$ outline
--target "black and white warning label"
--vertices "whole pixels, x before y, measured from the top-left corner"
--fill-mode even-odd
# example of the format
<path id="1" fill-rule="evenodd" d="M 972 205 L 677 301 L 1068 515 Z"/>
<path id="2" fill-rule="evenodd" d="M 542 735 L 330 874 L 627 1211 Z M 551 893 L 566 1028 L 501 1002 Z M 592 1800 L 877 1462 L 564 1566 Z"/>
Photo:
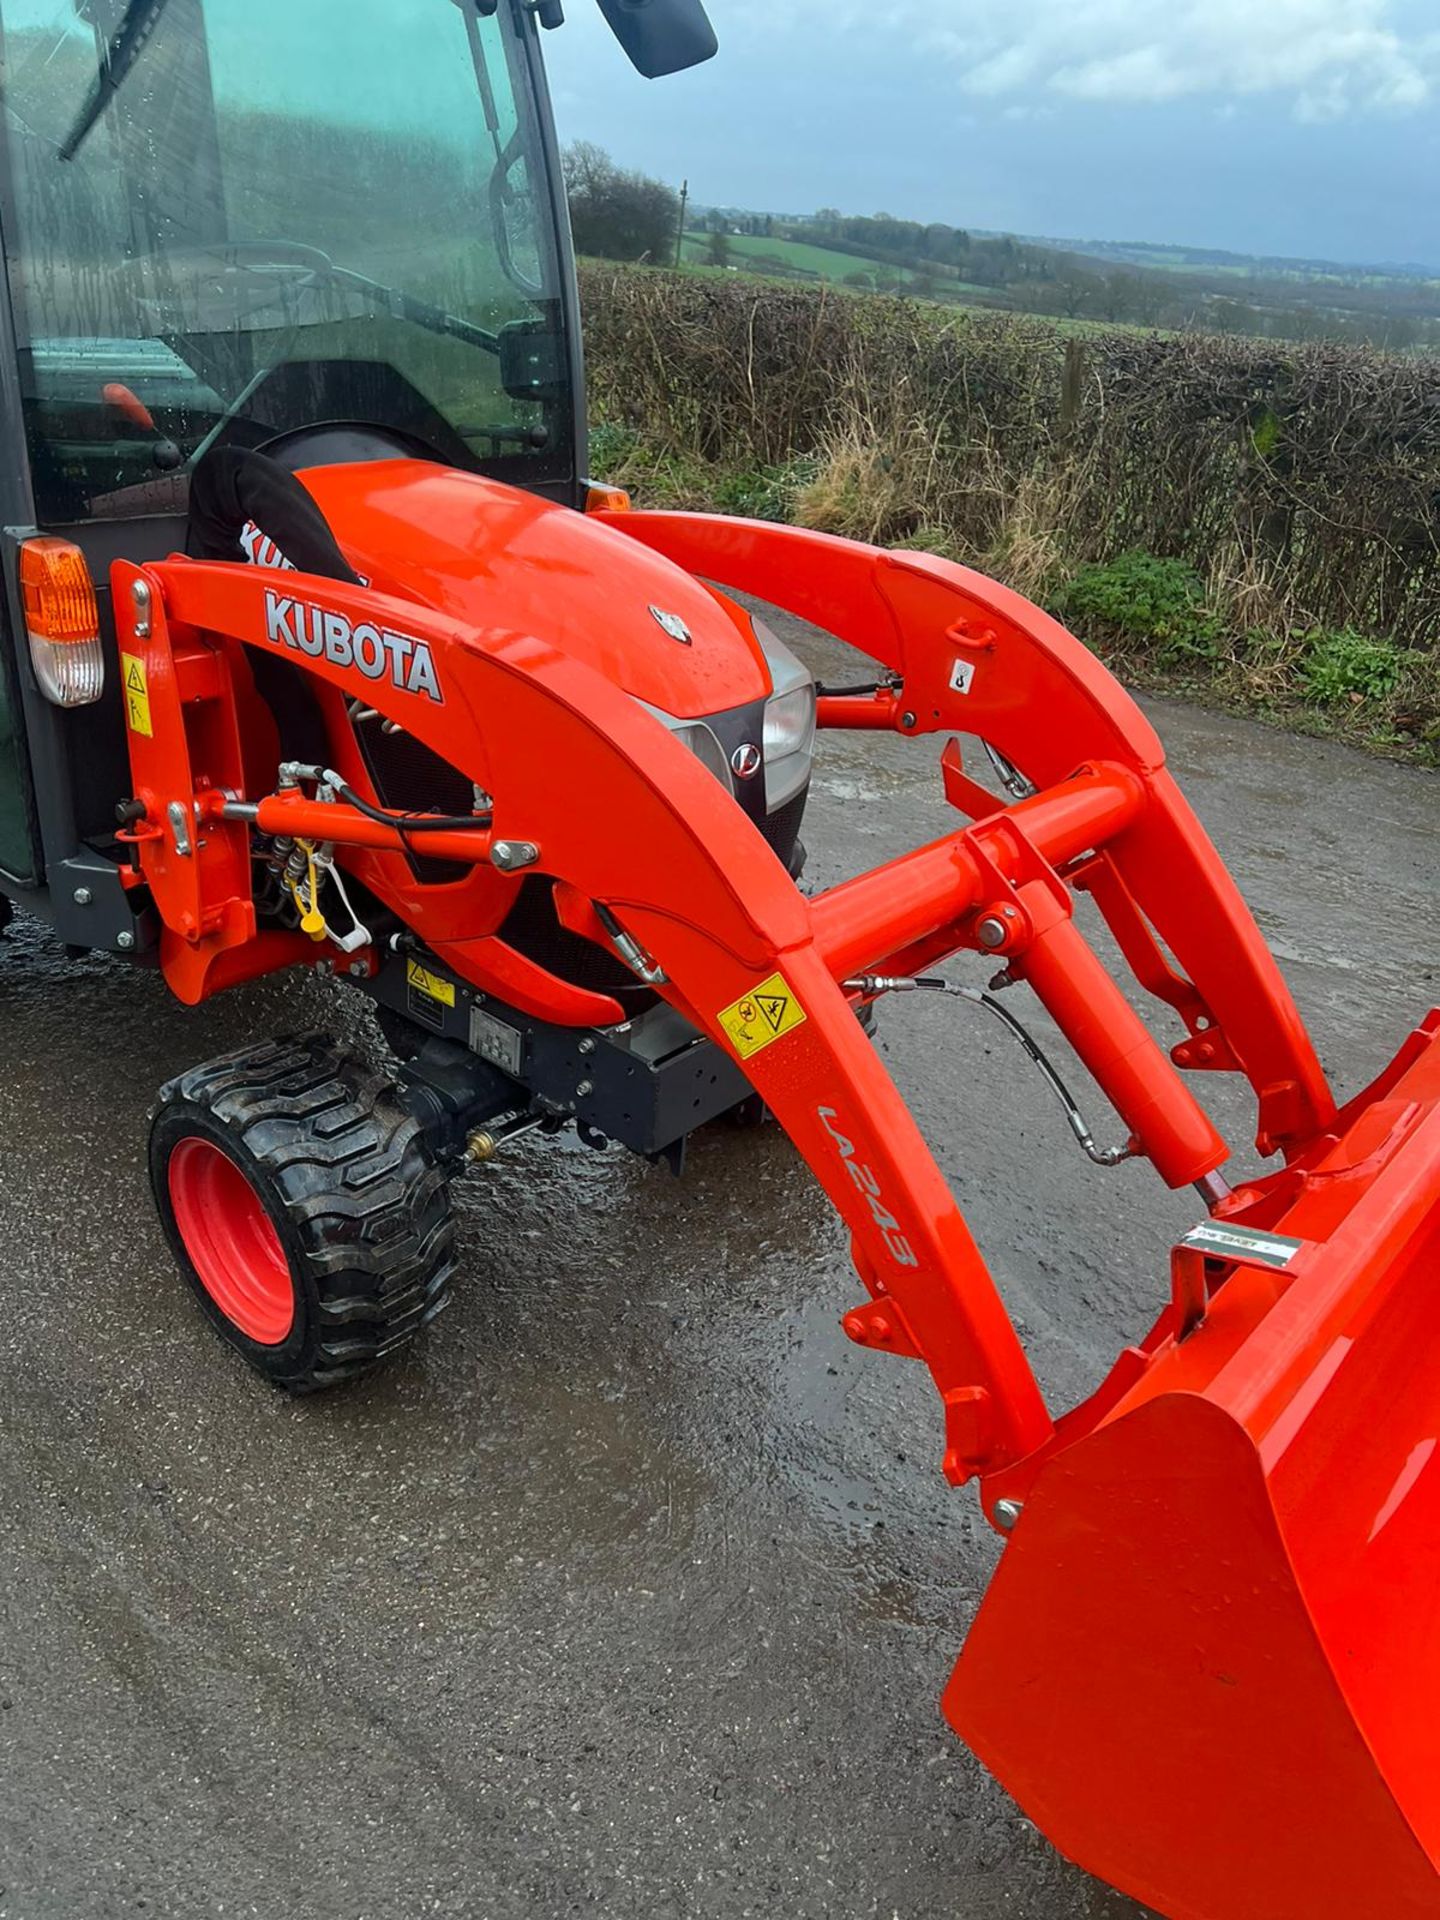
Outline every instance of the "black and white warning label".
<path id="1" fill-rule="evenodd" d="M 1183 1245 L 1196 1248 L 1209 1257 L 1255 1264 L 1279 1271 L 1288 1270 L 1306 1243 L 1300 1240 L 1261 1231 L 1209 1221 L 1198 1226 L 1185 1236 Z"/>

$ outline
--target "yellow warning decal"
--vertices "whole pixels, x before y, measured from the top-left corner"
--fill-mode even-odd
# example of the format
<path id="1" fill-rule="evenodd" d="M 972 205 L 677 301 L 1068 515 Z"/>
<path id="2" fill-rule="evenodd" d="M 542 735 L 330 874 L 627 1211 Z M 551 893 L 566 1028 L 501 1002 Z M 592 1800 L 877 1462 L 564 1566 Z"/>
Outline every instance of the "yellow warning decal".
<path id="1" fill-rule="evenodd" d="M 128 653 L 121 653 L 121 665 L 127 722 L 130 730 L 146 738 L 154 738 L 148 687 L 147 669 L 143 660 Z"/>
<path id="2" fill-rule="evenodd" d="M 778 973 L 718 1015 L 719 1022 L 741 1059 L 748 1060 L 804 1023 L 808 1016 L 782 974 Z"/>
<path id="3" fill-rule="evenodd" d="M 414 961 L 407 963 L 407 979 L 410 987 L 451 1008 L 456 1006 L 456 991 L 451 983 L 429 971 Z"/>

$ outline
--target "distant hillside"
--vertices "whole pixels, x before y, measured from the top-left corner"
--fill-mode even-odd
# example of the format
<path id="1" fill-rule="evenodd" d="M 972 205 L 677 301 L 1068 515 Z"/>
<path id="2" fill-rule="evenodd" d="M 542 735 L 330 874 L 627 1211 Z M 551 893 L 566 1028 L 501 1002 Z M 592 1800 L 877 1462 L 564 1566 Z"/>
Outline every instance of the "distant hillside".
<path id="1" fill-rule="evenodd" d="M 1268 258 L 1180 245 L 1046 239 L 907 220 L 890 215 L 850 216 L 830 208 L 806 215 L 694 206 L 682 256 L 686 265 L 774 279 L 825 280 L 861 291 L 900 291 L 926 300 L 1169 331 L 1205 331 L 1298 341 L 1327 340 L 1402 352 L 1440 350 L 1440 275 L 1423 267 L 1348 265 L 1320 260 Z"/>
<path id="2" fill-rule="evenodd" d="M 1033 236 L 1016 236 L 1035 246 L 1165 270 L 1214 270 L 1258 276 L 1298 277 L 1337 281 L 1388 279 L 1402 281 L 1440 280 L 1440 268 L 1421 263 L 1341 262 L 1320 258 L 1255 255 L 1178 244 Z M 997 233 L 987 237 L 1004 237 Z"/>

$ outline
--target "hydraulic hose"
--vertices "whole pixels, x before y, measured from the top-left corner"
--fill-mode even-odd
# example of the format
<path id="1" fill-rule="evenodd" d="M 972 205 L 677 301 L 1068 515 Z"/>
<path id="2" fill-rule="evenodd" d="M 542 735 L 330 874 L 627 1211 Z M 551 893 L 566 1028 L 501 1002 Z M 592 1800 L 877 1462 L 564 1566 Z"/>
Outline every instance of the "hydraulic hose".
<path id="1" fill-rule="evenodd" d="M 1075 1099 L 1057 1068 L 1018 1018 L 989 993 L 935 976 L 898 977 L 870 975 L 843 982 L 845 989 L 872 998 L 885 994 L 915 991 L 940 993 L 965 1000 L 986 1010 L 1008 1029 L 1041 1073 L 1065 1111 L 1068 1124 L 1078 1144 L 1095 1165 L 1109 1169 L 1137 1156 L 1137 1148 L 1132 1141 L 1121 1147 L 1101 1147 L 1097 1143 Z"/>

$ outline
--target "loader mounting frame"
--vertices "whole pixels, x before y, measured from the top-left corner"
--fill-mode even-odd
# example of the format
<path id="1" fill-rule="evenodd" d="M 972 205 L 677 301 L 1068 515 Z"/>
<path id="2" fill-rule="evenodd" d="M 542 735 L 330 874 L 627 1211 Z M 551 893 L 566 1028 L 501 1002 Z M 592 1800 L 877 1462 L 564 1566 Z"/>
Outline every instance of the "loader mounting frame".
<path id="1" fill-rule="evenodd" d="M 1292 1000 L 1240 896 L 1166 769 L 1161 744 L 1137 707 L 1079 643 L 1015 594 L 945 561 L 888 555 L 819 536 L 704 517 L 620 513 L 612 524 L 701 574 L 787 605 L 883 662 L 905 690 L 823 707 L 823 724 L 885 725 L 906 736 L 978 734 L 1021 767 L 1040 792 L 1006 809 L 966 779 L 953 751 L 943 759 L 947 793 L 973 824 L 807 903 L 741 813 L 680 747 L 663 753 L 625 695 L 526 635 L 475 634 L 421 607 L 330 581 L 287 575 L 284 600 L 316 607 L 349 630 L 401 634 L 435 669 L 386 684 L 322 653 L 305 661 L 313 676 L 384 711 L 497 799 L 490 832 L 428 835 L 427 854 L 480 865 L 504 845 L 529 847 L 584 912 L 603 906 L 665 973 L 667 1000 L 741 1063 L 848 1223 L 858 1270 L 879 1309 L 849 1322 L 851 1337 L 926 1361 L 946 1411 L 945 1473 L 955 1484 L 1011 1466 L 1043 1447 L 1054 1428 L 990 1275 L 902 1099 L 858 1027 L 844 981 L 865 970 L 900 974 L 967 948 L 991 953 L 1033 986 L 1169 1185 L 1197 1184 L 1226 1161 L 1227 1147 L 1073 924 L 1071 880 L 1087 881 L 1126 949 L 1153 978 L 1165 964 L 1151 926 L 1184 971 L 1156 981 L 1184 1021 L 1187 1065 L 1241 1068 L 1257 1090 L 1261 1150 L 1299 1149 L 1333 1117 L 1333 1104 Z M 243 780 L 234 690 L 235 642 L 271 646 L 291 615 L 277 618 L 274 580 L 247 568 L 175 562 L 114 569 L 123 650 L 145 660 L 151 734 L 130 734 L 137 795 L 147 808 L 139 864 L 163 917 L 162 964 L 181 998 L 193 1001 L 238 978 L 314 955 L 301 936 L 257 935 L 248 877 L 250 824 L 268 833 L 320 832 L 381 862 L 405 857 L 397 832 L 293 792 L 260 798 L 253 823 L 229 817 Z M 499 939 L 443 941 L 411 929 L 457 976 L 524 1008 Z M 575 789 L 606 794 L 603 818 L 555 803 L 554 768 L 567 767 Z M 791 1011 L 747 1036 L 737 1011 L 778 980 L 771 997 Z M 600 1025 L 615 1003 L 576 993 L 574 1025 Z M 195 824 L 193 853 L 176 849 L 174 809 Z"/>

